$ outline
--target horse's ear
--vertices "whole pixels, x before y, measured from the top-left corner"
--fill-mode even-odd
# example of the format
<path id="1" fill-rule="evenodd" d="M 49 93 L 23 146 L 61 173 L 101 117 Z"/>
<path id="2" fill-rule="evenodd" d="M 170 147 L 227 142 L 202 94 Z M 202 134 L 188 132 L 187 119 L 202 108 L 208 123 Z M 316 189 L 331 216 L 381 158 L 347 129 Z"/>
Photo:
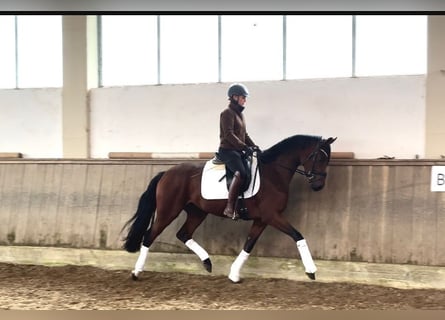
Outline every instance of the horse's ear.
<path id="1" fill-rule="evenodd" d="M 326 144 L 331 144 L 337 140 L 337 137 L 333 138 L 334 137 L 331 137 L 326 140 Z"/>

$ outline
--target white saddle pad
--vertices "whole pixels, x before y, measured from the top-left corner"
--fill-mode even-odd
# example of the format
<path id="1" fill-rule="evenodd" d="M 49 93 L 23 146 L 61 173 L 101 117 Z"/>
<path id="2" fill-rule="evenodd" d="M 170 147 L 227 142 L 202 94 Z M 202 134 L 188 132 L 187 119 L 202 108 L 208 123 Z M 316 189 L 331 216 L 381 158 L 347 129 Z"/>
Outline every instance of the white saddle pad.
<path id="1" fill-rule="evenodd" d="M 214 164 L 212 159 L 206 162 L 206 163 L 203 169 L 201 184 L 201 191 L 203 198 L 209 200 L 224 199 L 228 199 L 228 194 L 226 178 L 225 176 L 226 172 L 225 165 L 223 164 Z M 257 170 L 257 158 L 253 157 L 252 165 L 251 170 L 251 174 L 252 178 L 249 187 L 244 194 L 244 198 L 249 198 L 254 196 L 258 192 L 260 185 L 260 179 L 259 170 Z"/>

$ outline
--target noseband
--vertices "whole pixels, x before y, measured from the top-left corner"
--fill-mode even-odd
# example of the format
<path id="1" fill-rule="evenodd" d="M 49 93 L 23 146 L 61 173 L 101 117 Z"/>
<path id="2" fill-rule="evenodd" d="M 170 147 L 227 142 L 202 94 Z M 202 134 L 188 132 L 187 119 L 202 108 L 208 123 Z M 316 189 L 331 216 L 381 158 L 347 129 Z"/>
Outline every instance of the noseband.
<path id="1" fill-rule="evenodd" d="M 326 151 L 322 149 L 320 145 L 318 145 L 316 149 L 300 164 L 303 165 L 308 161 L 312 159 L 313 159 L 313 161 L 312 168 L 308 171 L 302 170 L 297 168 L 295 171 L 300 174 L 308 178 L 309 182 L 312 182 L 316 176 L 322 177 L 326 177 L 328 173 L 324 172 L 318 172 L 314 170 L 317 157 L 320 151 L 322 153 L 327 157 L 325 158 L 329 158 L 329 157 Z"/>

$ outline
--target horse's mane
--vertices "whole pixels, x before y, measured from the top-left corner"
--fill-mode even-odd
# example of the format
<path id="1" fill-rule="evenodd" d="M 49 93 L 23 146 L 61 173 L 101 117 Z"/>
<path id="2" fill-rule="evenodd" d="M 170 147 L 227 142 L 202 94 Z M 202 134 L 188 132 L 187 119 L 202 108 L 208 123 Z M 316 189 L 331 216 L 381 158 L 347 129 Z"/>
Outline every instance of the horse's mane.
<path id="1" fill-rule="evenodd" d="M 323 138 L 319 136 L 305 135 L 295 135 L 285 139 L 281 141 L 269 148 L 263 151 L 260 155 L 260 160 L 264 163 L 268 163 L 275 160 L 279 155 L 288 150 L 293 149 L 304 149 L 310 146 L 315 143 L 319 142 Z"/>

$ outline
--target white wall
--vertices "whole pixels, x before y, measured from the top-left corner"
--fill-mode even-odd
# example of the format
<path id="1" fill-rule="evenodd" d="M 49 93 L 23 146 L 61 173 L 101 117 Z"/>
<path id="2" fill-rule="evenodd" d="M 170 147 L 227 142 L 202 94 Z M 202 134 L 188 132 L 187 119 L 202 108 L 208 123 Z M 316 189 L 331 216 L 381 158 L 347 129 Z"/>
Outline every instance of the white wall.
<path id="1" fill-rule="evenodd" d="M 339 137 L 333 147 L 333 151 L 353 151 L 357 158 L 375 158 L 385 155 L 411 160 L 417 154 L 423 158 L 425 145 L 425 76 L 408 76 L 264 82 L 246 83 L 251 93 L 245 112 L 249 133 L 257 144 L 264 149 L 289 136 L 299 133 Z M 93 89 L 90 94 L 91 122 L 91 157 L 96 158 L 107 158 L 109 152 L 117 151 L 138 152 L 212 152 L 217 149 L 219 138 L 219 113 L 227 106 L 226 91 L 229 84 L 201 84 L 197 85 L 173 85 L 107 88 Z M 0 90 L 0 152 L 22 152 L 27 158 L 60 158 L 63 154 L 61 89 L 25 89 L 21 90 Z"/>
<path id="2" fill-rule="evenodd" d="M 34 89 L 0 90 L 0 152 L 19 152 L 23 153 L 24 157 L 43 158 L 60 158 L 63 156 L 62 135 L 62 110 L 61 89 L 51 88 L 49 89 Z"/>
<path id="3" fill-rule="evenodd" d="M 339 137 L 332 150 L 354 152 L 357 158 L 375 158 L 385 155 L 409 159 L 418 154 L 421 158 L 424 154 L 425 108 L 425 76 L 412 76 L 331 79 L 246 83 L 251 93 L 245 112 L 249 134 L 260 147 L 264 149 L 289 136 L 299 133 Z M 227 106 L 226 92 L 228 84 L 204 84 L 200 85 L 169 85 L 94 89 L 91 94 L 91 156 L 97 158 L 106 158 L 109 152 L 116 151 L 153 152 L 214 152 L 218 145 L 219 123 L 219 113 Z"/>

